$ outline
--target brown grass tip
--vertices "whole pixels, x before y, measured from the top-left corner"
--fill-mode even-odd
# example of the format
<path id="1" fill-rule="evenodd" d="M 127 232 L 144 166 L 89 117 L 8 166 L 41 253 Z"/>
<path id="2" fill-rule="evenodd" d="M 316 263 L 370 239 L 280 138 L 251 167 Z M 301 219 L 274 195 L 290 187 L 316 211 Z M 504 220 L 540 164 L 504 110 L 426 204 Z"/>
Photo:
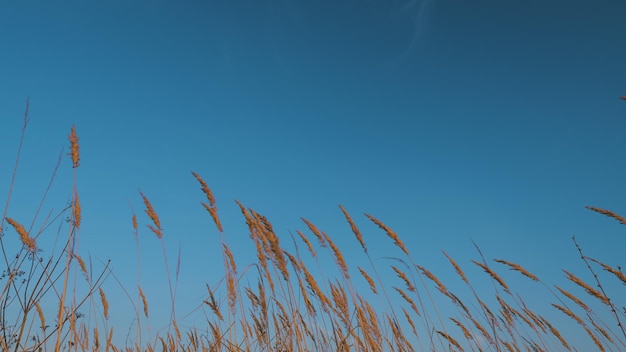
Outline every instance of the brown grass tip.
<path id="1" fill-rule="evenodd" d="M 357 266 L 357 267 L 361 274 L 369 284 L 370 288 L 374 294 L 377 294 L 377 291 L 375 283 L 373 280 L 361 267 Z"/>
<path id="2" fill-rule="evenodd" d="M 150 230 L 154 232 L 160 240 L 162 237 L 162 231 L 160 221 L 157 213 L 155 212 L 153 207 L 147 197 L 141 192 L 140 191 L 140 196 L 142 197 L 144 204 L 146 207 L 145 213 L 147 214 L 154 224 L 156 226 L 147 225 Z"/>
<path id="3" fill-rule="evenodd" d="M 623 217 L 609 210 L 604 209 L 590 206 L 585 206 L 585 208 L 612 218 L 613 218 L 621 223 L 621 224 L 626 225 L 626 219 Z"/>
<path id="4" fill-rule="evenodd" d="M 367 253 L 367 248 L 364 240 L 361 233 L 354 222 L 349 214 L 342 205 L 339 205 L 340 210 L 341 210 L 350 226 L 355 236 L 359 242 L 365 253 Z"/>
<path id="5" fill-rule="evenodd" d="M 104 314 L 105 319 L 109 320 L 109 313 L 108 315 L 109 309 L 109 305 L 105 294 L 103 289 L 99 287 L 99 291 L 101 298 Z"/>
<path id="6" fill-rule="evenodd" d="M 529 272 L 520 265 L 515 263 L 509 262 L 505 260 L 497 259 L 493 260 L 497 262 L 508 266 L 512 268 L 511 269 L 519 272 L 528 277 L 534 281 L 540 281 L 538 277 L 533 274 Z"/>
<path id="7" fill-rule="evenodd" d="M 412 292 L 416 292 L 416 288 L 415 287 L 411 282 L 405 273 L 395 266 L 391 265 L 392 268 L 399 278 L 400 278 L 404 281 L 406 285 L 408 290 Z"/>
<path id="8" fill-rule="evenodd" d="M 401 249 L 408 257 L 409 253 L 403 242 L 400 240 L 399 236 L 381 221 L 374 217 L 368 214 L 365 214 L 365 216 L 386 232 L 389 237 L 394 240 L 395 245 Z"/>
<path id="9" fill-rule="evenodd" d="M 609 272 L 618 278 L 624 284 L 626 284 L 626 275 L 621 271 L 621 267 L 618 266 L 617 269 L 616 269 L 612 267 L 593 258 L 587 257 L 590 261 L 592 261 L 600 265 L 604 270 Z"/>
<path id="10" fill-rule="evenodd" d="M 487 266 L 487 265 L 477 261 L 473 260 L 472 261 L 473 263 L 480 267 L 487 273 L 496 281 L 497 281 L 507 293 L 510 293 L 508 286 L 501 277 L 498 276 L 497 273 Z"/>
<path id="11" fill-rule="evenodd" d="M 149 308 L 148 303 L 146 297 L 143 292 L 141 286 L 138 285 L 138 290 L 142 301 L 144 314 L 147 319 L 149 315 Z"/>
<path id="12" fill-rule="evenodd" d="M 9 224 L 14 228 L 19 235 L 22 243 L 26 246 L 28 251 L 34 253 L 37 249 L 36 243 L 34 238 L 30 237 L 28 233 L 23 226 L 16 221 L 11 218 L 5 218 Z"/>
<path id="13" fill-rule="evenodd" d="M 210 189 L 206 183 L 197 173 L 193 172 L 192 173 L 192 174 L 197 180 L 200 184 L 203 192 L 207 197 L 208 200 L 211 207 L 215 206 L 215 200 L 211 190 Z"/>
<path id="14" fill-rule="evenodd" d="M 469 285 L 469 281 L 460 267 L 445 251 L 442 251 L 443 253 L 449 261 L 454 268 L 457 273 L 465 283 Z"/>
<path id="15" fill-rule="evenodd" d="M 568 279 L 581 287 L 585 289 L 585 290 L 588 294 L 597 298 L 600 300 L 605 304 L 610 306 L 610 302 L 608 298 L 604 295 L 586 283 L 584 281 L 573 274 L 565 270 L 563 270 L 566 274 Z"/>
<path id="16" fill-rule="evenodd" d="M 73 165 L 73 168 L 77 168 L 80 164 L 79 163 L 80 158 L 79 157 L 79 144 L 78 142 L 79 138 L 76 133 L 76 130 L 74 125 L 72 125 L 71 132 L 68 136 L 71 145 L 70 148 L 70 153 L 67 154 L 71 156 L 71 157 Z"/>
<path id="17" fill-rule="evenodd" d="M 81 214 L 81 206 L 78 194 L 76 193 L 74 198 L 73 207 L 74 226 L 79 229 L 81 222 L 82 217 Z"/>

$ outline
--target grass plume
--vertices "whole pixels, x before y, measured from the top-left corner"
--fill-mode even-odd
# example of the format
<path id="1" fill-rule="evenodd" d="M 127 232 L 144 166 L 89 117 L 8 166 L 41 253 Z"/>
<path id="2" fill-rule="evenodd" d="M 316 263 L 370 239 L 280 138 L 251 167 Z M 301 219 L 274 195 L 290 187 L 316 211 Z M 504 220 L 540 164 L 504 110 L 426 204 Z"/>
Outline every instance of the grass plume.
<path id="1" fill-rule="evenodd" d="M 322 351 L 566 351 L 592 349 L 615 351 L 626 349 L 626 333 L 620 321 L 624 319 L 622 295 L 613 293 L 605 283 L 606 278 L 621 286 L 626 283 L 622 268 L 585 255 L 575 238 L 573 243 L 594 279 L 586 281 L 569 269 L 561 279 L 574 288 L 570 292 L 561 285 L 548 285 L 521 265 L 504 259 L 492 259 L 499 264 L 490 266 L 480 250 L 481 261 L 457 262 L 443 250 L 443 255 L 451 265 L 433 271 L 424 264 L 414 264 L 419 248 L 408 248 L 395 231 L 373 215 L 351 216 L 341 204 L 339 210 L 357 241 L 343 251 L 344 244 L 304 217 L 294 235 L 282 236 L 264 215 L 237 202 L 250 242 L 238 240 L 244 236 L 227 233 L 218 215 L 216 201 L 212 191 L 199 173 L 191 172 L 205 199 L 200 204 L 217 228 L 216 245 L 207 249 L 208 255 L 221 255 L 224 263 L 217 282 L 198 293 L 197 309 L 186 315 L 178 314 L 176 291 L 181 262 L 188 259 L 180 251 L 174 275 L 170 275 L 162 223 L 151 201 L 140 191 L 137 201 L 143 203 L 148 232 L 133 211 L 129 227 L 137 243 L 137 290 L 127 294 L 134 310 L 133 327 L 130 332 L 114 324 L 118 302 L 108 300 L 115 296 L 103 284 L 107 278 L 116 276 L 108 261 L 95 269 L 91 256 L 81 256 L 77 243 L 82 223 L 82 207 L 89 208 L 87 197 L 81 198 L 77 191 L 77 169 L 80 163 L 78 136 L 75 126 L 71 126 L 69 156 L 65 161 L 73 169 L 74 177 L 66 208 L 42 221 L 41 231 L 29 230 L 8 214 L 13 187 L 28 117 L 28 101 L 24 123 L 2 220 L 14 235 L 0 237 L 1 252 L 6 269 L 0 284 L 0 312 L 4 320 L 0 332 L 0 349 L 4 351 L 299 351 L 317 350 Z M 139 240 L 143 231 L 151 235 L 146 238 L 161 243 L 169 287 L 170 306 L 156 303 L 163 292 L 147 292 L 152 304 L 149 308 L 139 268 Z M 376 224 L 372 231 L 390 238 L 399 250 L 397 257 L 382 257 L 405 265 L 397 266 L 379 259 L 378 247 L 366 245 L 359 221 Z M 527 284 L 535 291 L 538 281 L 559 301 L 536 306 L 525 302 L 518 285 Z M 44 255 L 43 245 L 53 223 L 60 229 L 61 245 Z M 462 269 L 473 264 L 487 273 L 477 275 L 493 283 L 494 289 L 486 288 Z M 168 329 L 151 330 L 151 320 L 164 311 L 170 314 Z M 624 218 L 614 212 L 594 207 L 586 208 L 625 224 Z M 548 314 L 565 318 L 577 331 L 544 318 Z M 201 326 L 188 326 L 186 319 L 190 314 L 203 320 Z M 238 255 L 247 244 L 253 255 Z M 455 283 L 440 274 L 447 269 Z M 580 334 L 586 339 L 587 345 L 578 346 Z M 434 286 L 441 294 L 429 294 Z M 311 232 L 318 242 L 306 238 Z M 586 294 L 575 295 L 582 288 Z"/>

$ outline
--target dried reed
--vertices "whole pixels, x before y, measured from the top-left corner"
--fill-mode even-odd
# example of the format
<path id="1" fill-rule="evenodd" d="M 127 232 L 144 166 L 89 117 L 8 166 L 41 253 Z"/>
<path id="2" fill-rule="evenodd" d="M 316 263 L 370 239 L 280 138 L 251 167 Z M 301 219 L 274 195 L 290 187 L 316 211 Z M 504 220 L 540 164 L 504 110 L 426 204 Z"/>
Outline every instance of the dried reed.
<path id="1" fill-rule="evenodd" d="M 1 242 L 6 266 L 5 286 L 0 295 L 1 314 L 6 314 L 8 305 L 18 301 L 24 323 L 17 335 L 6 322 L 1 327 L 4 338 L 0 340 L 0 350 L 45 350 L 46 339 L 55 334 L 57 338 L 49 350 L 153 351 L 161 347 L 164 351 L 300 351 L 304 350 L 373 351 L 396 350 L 413 352 L 412 342 L 430 340 L 427 349 L 516 351 L 527 350 L 548 350 L 557 345 L 555 337 L 566 350 L 576 349 L 549 321 L 528 308 L 519 294 L 513 294 L 503 279 L 489 267 L 481 252 L 482 262 L 471 261 L 486 272 L 509 296 L 494 295 L 498 305 L 490 307 L 487 303 L 493 301 L 480 296 L 459 266 L 447 253 L 443 252 L 458 274 L 471 290 L 473 301 L 455 295 L 426 267 L 415 264 L 407 248 L 395 232 L 379 220 L 366 213 L 365 217 L 385 231 L 387 235 L 408 258 L 391 258 L 407 264 L 408 270 L 390 266 L 407 288 L 393 287 L 407 304 L 387 297 L 384 280 L 374 281 L 361 266 L 356 266 L 374 294 L 381 290 L 384 296 L 376 296 L 385 307 L 378 306 L 375 300 L 367 300 L 351 282 L 348 263 L 332 238 L 306 219 L 301 219 L 322 245 L 331 251 L 340 273 L 337 277 L 326 279 L 313 246 L 302 231 L 296 231 L 322 272 L 321 285 L 300 256 L 297 246 L 293 255 L 281 246 L 280 239 L 268 219 L 236 201 L 244 217 L 257 251 L 257 262 L 247 267 L 257 267 L 258 271 L 244 269 L 240 276 L 231 248 L 223 240 L 223 230 L 212 191 L 198 173 L 192 172 L 207 200 L 201 203 L 211 216 L 218 229 L 225 268 L 223 289 L 227 294 L 228 319 L 224 319 L 214 293 L 207 284 L 208 297 L 204 302 L 214 314 L 207 314 L 207 333 L 192 328 L 183 334 L 183 323 L 175 318 L 174 298 L 160 220 L 148 198 L 139 191 L 151 224 L 147 227 L 161 239 L 170 286 L 171 310 L 170 329 L 165 335 L 157 334 L 152 343 L 144 346 L 138 337 L 123 349 L 113 345 L 113 327 L 109 327 L 109 303 L 101 284 L 101 277 L 90 278 L 85 264 L 73 245 L 74 232 L 81 226 L 81 205 L 74 181 L 70 206 L 64 210 L 70 215 L 69 236 L 63 250 L 66 266 L 60 274 L 53 271 L 64 266 L 61 257 L 44 261 L 35 240 L 23 226 L 5 214 L 2 218 L 18 233 L 23 247 L 15 258 L 8 258 Z M 564 305 L 551 305 L 581 325 L 598 350 L 620 350 L 626 345 L 580 298 L 554 284 L 559 292 L 584 310 L 586 314 L 579 316 Z M 430 297 L 441 325 L 431 325 L 429 308 L 421 304 L 419 311 L 411 292 L 422 302 L 413 278 L 413 269 L 421 280 L 422 274 L 437 285 L 437 289 L 452 300 L 457 316 L 448 317 L 461 331 L 467 343 L 462 346 L 454 335 L 448 332 L 439 312 L 440 306 Z M 626 277 L 619 266 L 614 267 L 583 255 L 577 243 L 582 258 L 592 272 L 600 289 L 595 289 L 570 272 L 564 271 L 568 279 L 611 308 L 614 315 L 619 315 L 589 263 L 594 262 L 626 285 Z M 98 324 L 91 330 L 92 321 L 80 321 L 79 309 L 83 302 L 94 303 L 95 290 L 99 291 L 105 325 L 106 346 L 100 346 Z M 66 292 L 76 295 L 67 279 L 67 272 L 73 259 L 87 279 L 88 295 L 82 301 L 70 296 L 66 307 Z M 51 291 L 58 301 L 59 311 L 53 328 L 46 326 L 42 296 Z M 361 232 L 348 212 L 340 205 L 340 209 L 373 268 L 377 272 Z M 72 126 L 70 136 L 70 156 L 75 170 L 80 164 L 77 130 Z M 35 337 L 45 340 L 28 345 L 21 337 L 21 331 L 26 329 L 29 336 L 33 336 L 26 324 L 37 324 L 37 315 L 42 328 Z M 501 259 L 493 259 L 536 282 L 541 280 L 520 265 Z M 608 210 L 587 206 L 592 211 L 608 216 L 626 225 L 624 218 Z M 149 317 L 148 304 L 142 287 L 137 285 L 145 318 Z M 251 272 L 257 272 L 256 289 L 239 286 L 250 279 Z M 417 338 L 423 332 L 416 327 L 416 315 L 425 321 L 426 338 Z M 132 225 L 138 242 L 138 219 L 133 212 Z M 33 262 L 30 273 L 19 266 Z M 399 323 L 399 303 L 406 322 Z M 31 276 L 35 270 L 42 270 L 41 278 Z M 282 276 L 275 289 L 273 278 L 277 275 Z M 427 293 L 431 286 L 422 281 Z M 141 313 L 136 309 L 138 327 Z M 407 339 L 409 330 L 415 338 Z M 243 290 L 248 298 L 240 297 Z M 96 307 L 90 307 L 95 312 L 101 311 Z M 240 316 L 235 310 L 242 307 Z M 24 275 L 27 279 L 15 280 Z"/>
<path id="2" fill-rule="evenodd" d="M 68 138 L 70 142 L 70 150 L 71 150 L 69 154 L 71 158 L 73 166 L 73 168 L 77 168 L 79 165 L 79 159 L 80 161 L 79 152 L 79 138 L 77 135 L 76 130 L 74 125 L 73 124 L 71 128 L 71 132 L 68 136 Z"/>
<path id="3" fill-rule="evenodd" d="M 141 298 L 143 307 L 143 311 L 146 318 L 150 317 L 149 316 L 149 308 L 147 300 L 145 295 L 140 285 L 138 285 L 138 288 L 139 294 Z"/>
<path id="4" fill-rule="evenodd" d="M 465 274 L 457 263 L 444 251 L 442 251 L 443 253 L 449 261 L 454 268 L 457 273 L 465 283 L 469 285 L 469 282 Z"/>
<path id="5" fill-rule="evenodd" d="M 568 279 L 583 288 L 584 288 L 587 293 L 592 296 L 597 298 L 605 304 L 610 306 L 610 302 L 606 296 L 601 293 L 597 290 L 593 288 L 582 280 L 570 272 L 563 270 L 566 274 Z"/>
<path id="6" fill-rule="evenodd" d="M 336 261 L 336 262 L 342 273 L 345 278 L 348 279 L 350 278 L 348 267 L 342 254 L 338 247 L 335 244 L 326 233 L 322 232 L 322 234 L 324 237 L 326 243 L 328 243 L 332 250 L 334 254 Z"/>
<path id="7" fill-rule="evenodd" d="M 586 311 L 591 313 L 591 309 L 581 300 L 568 291 L 565 290 L 556 285 L 554 285 L 557 289 L 559 291 Z"/>
<path id="8" fill-rule="evenodd" d="M 517 271 L 521 273 L 525 276 L 528 277 L 534 281 L 539 281 L 539 278 L 522 267 L 521 265 L 504 260 L 499 259 L 495 259 L 493 260 L 497 262 L 508 266 L 512 268 L 510 269 Z"/>
<path id="9" fill-rule="evenodd" d="M 34 238 L 30 237 L 28 233 L 23 226 L 16 221 L 11 218 L 6 217 L 6 220 L 15 230 L 18 234 L 22 243 L 27 249 L 29 252 L 34 253 L 37 251 L 36 243 Z"/>
<path id="10" fill-rule="evenodd" d="M 74 199 L 72 208 L 73 212 L 73 225 L 77 228 L 81 227 L 80 226 L 82 217 L 81 216 L 81 205 L 79 199 L 78 193 L 74 193 Z"/>
<path id="11" fill-rule="evenodd" d="M 612 267 L 593 258 L 588 257 L 584 257 L 591 261 L 596 263 L 600 265 L 603 269 L 604 270 L 611 273 L 612 274 L 617 278 L 624 284 L 626 284 L 626 275 L 621 271 L 621 267 L 618 266 L 617 269 L 616 269 Z"/>
<path id="12" fill-rule="evenodd" d="M 612 218 L 624 225 L 626 225 L 626 219 L 623 217 L 609 210 L 604 209 L 590 206 L 585 206 L 585 208 Z"/>
<path id="13" fill-rule="evenodd" d="M 540 316 L 541 321 L 548 327 L 553 336 L 555 336 L 560 342 L 567 350 L 571 350 L 570 346 L 557 329 L 548 321 L 544 318 Z"/>
<path id="14" fill-rule="evenodd" d="M 472 261 L 473 263 L 480 267 L 487 273 L 497 282 L 499 283 L 501 287 L 506 291 L 504 292 L 510 293 L 509 289 L 507 285 L 502 278 L 497 275 L 497 273 L 487 266 L 487 265 L 477 261 L 473 260 Z"/>
<path id="15" fill-rule="evenodd" d="M 438 330 L 435 332 L 442 336 L 450 343 L 455 346 L 455 347 L 461 351 L 465 351 L 464 350 L 456 340 L 446 333 Z"/>
<path id="16" fill-rule="evenodd" d="M 437 284 L 437 287 L 440 292 L 445 295 L 448 295 L 448 291 L 445 285 L 431 272 L 424 267 L 419 265 L 415 266 L 421 270 L 423 274 L 427 276 L 429 279 Z"/>
<path id="17" fill-rule="evenodd" d="M 305 244 L 307 247 L 307 248 L 313 257 L 316 257 L 316 253 L 312 246 L 311 242 L 308 239 L 305 235 L 305 234 L 298 230 L 296 230 L 296 232 Z"/>
<path id="18" fill-rule="evenodd" d="M 409 303 L 413 311 L 419 316 L 421 316 L 420 312 L 417 307 L 413 300 L 401 289 L 397 287 L 393 287 L 401 296 L 407 303 Z"/>
<path id="19" fill-rule="evenodd" d="M 365 216 L 377 225 L 386 232 L 389 237 L 393 240 L 394 240 L 395 245 L 401 249 L 408 257 L 409 253 L 406 247 L 397 234 L 388 227 L 382 222 L 374 217 L 368 214 L 365 214 Z"/>
<path id="20" fill-rule="evenodd" d="M 146 196 L 140 191 L 140 196 L 142 197 L 144 204 L 146 208 L 145 212 L 152 221 L 154 226 L 148 224 L 147 227 L 161 240 L 163 235 L 159 218 L 152 205 Z"/>
<path id="21" fill-rule="evenodd" d="M 341 210 L 350 226 L 355 236 L 363 249 L 366 254 L 367 252 L 367 248 L 365 242 L 361 233 L 349 214 L 342 205 L 339 205 L 340 210 Z"/>
<path id="22" fill-rule="evenodd" d="M 377 294 L 377 291 L 375 283 L 371 277 L 360 267 L 358 267 L 358 269 L 363 277 L 366 279 L 370 288 L 374 294 Z"/>
<path id="23" fill-rule="evenodd" d="M 101 296 L 101 301 L 103 309 L 103 312 L 105 319 L 109 320 L 109 306 L 104 290 L 101 288 L 99 288 L 100 298 Z"/>
<path id="24" fill-rule="evenodd" d="M 415 287 L 408 278 L 406 274 L 398 268 L 397 267 L 392 265 L 392 269 L 396 272 L 397 276 L 402 279 L 405 283 L 407 287 L 408 290 L 412 292 L 416 292 L 416 288 Z"/>
<path id="25" fill-rule="evenodd" d="M 301 218 L 301 219 L 307 226 L 310 230 L 316 237 L 321 247 L 326 247 L 327 245 L 323 235 L 321 233 L 317 228 L 316 226 L 306 219 L 305 218 Z"/>

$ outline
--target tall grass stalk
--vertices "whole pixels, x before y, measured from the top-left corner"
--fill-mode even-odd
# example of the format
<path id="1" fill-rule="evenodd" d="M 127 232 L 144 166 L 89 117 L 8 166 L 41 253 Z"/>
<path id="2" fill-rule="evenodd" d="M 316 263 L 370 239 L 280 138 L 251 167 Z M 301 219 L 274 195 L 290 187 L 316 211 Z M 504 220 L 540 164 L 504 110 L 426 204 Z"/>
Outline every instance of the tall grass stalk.
<path id="1" fill-rule="evenodd" d="M 160 293 L 143 291 L 140 261 L 140 225 L 131 203 L 132 231 L 136 241 L 137 283 L 123 284 L 107 263 L 102 263 L 96 274 L 92 272 L 93 263 L 80 255 L 81 199 L 77 189 L 80 149 L 77 129 L 72 125 L 69 136 L 69 162 L 74 171 L 69 204 L 58 212 L 51 211 L 42 221 L 39 216 L 49 189 L 63 163 L 59 160 L 29 226 L 23 226 L 23 214 L 12 214 L 11 201 L 28 122 L 28 100 L 1 222 L 0 246 L 5 269 L 0 281 L 0 348 L 4 351 L 287 351 L 569 351 L 592 348 L 613 351 L 626 349 L 625 313 L 622 295 L 607 288 L 607 280 L 626 285 L 626 277 L 620 268 L 587 256 L 575 238 L 574 245 L 591 278 L 564 269 L 563 283 L 547 283 L 520 264 L 499 258 L 491 260 L 476 246 L 479 258 L 464 264 L 481 275 L 478 279 L 444 251 L 449 267 L 435 270 L 415 260 L 413 252 L 392 228 L 374 216 L 365 213 L 362 220 L 371 226 L 372 235 L 386 237 L 397 247 L 398 255 L 374 259 L 375 248 L 368 246 L 368 235 L 343 206 L 339 207 L 355 240 L 351 260 L 358 260 L 354 253 L 361 252 L 366 265 L 347 261 L 340 242 L 303 217 L 303 228 L 285 236 L 278 234 L 268 218 L 236 201 L 247 227 L 249 245 L 256 249 L 256 259 L 240 258 L 228 241 L 230 235 L 223 227 L 212 191 L 201 175 L 191 172 L 206 199 L 199 203 L 215 225 L 224 269 L 217 284 L 209 285 L 194 311 L 185 315 L 177 314 L 177 288 L 183 254 L 179 250 L 174 276 L 170 269 L 161 221 L 152 203 L 143 193 L 138 192 L 149 220 L 147 227 L 160 241 L 168 283 L 170 304 L 168 308 L 151 305 L 149 300 Z M 108 277 L 118 281 L 132 305 L 136 322 L 133 342 L 117 346 L 119 327 L 109 324 L 119 302 L 110 302 L 102 284 Z M 521 294 L 520 282 L 511 275 L 517 275 L 536 292 L 541 285 L 555 300 L 533 308 Z M 169 324 L 166 332 L 156 331 L 152 337 L 150 311 L 169 308 Z M 58 243 L 50 251 L 39 246 L 52 233 L 52 224 L 59 224 Z M 588 206 L 590 210 L 626 224 L 623 217 L 610 210 Z M 203 317 L 200 325 L 185 327 L 182 322 L 191 315 Z M 455 276 L 457 282 L 444 282 L 439 278 L 444 271 Z M 329 269 L 326 258 L 332 258 L 336 269 Z M 571 321 L 577 328 L 563 324 L 561 317 Z M 78 312 L 86 306 L 88 315 Z M 125 288 L 136 286 L 136 292 Z"/>

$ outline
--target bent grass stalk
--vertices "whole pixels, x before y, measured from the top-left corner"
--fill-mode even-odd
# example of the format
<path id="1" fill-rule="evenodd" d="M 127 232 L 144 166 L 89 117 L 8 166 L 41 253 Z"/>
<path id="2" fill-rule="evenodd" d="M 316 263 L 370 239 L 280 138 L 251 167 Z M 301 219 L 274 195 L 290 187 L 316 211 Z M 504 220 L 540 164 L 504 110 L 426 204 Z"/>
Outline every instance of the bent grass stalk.
<path id="1" fill-rule="evenodd" d="M 366 270 L 357 262 L 349 262 L 331 236 L 306 219 L 301 219 L 318 241 L 314 245 L 302 231 L 295 230 L 307 249 L 301 256 L 294 239 L 295 251 L 285 248 L 269 219 L 236 201 L 246 223 L 256 256 L 254 263 L 242 263 L 236 252 L 240 248 L 227 244 L 213 193 L 199 174 L 191 172 L 207 200 L 200 204 L 209 214 L 218 231 L 224 270 L 221 284 L 206 287 L 208 292 L 200 307 L 206 307 L 205 327 L 186 327 L 176 314 L 176 291 L 172 283 L 161 221 L 151 202 L 139 191 L 149 222 L 146 226 L 160 239 L 166 268 L 171 304 L 170 324 L 166 334 L 157 333 L 154 339 L 142 339 L 141 321 L 149 318 L 148 301 L 141 285 L 138 219 L 132 210 L 132 226 L 137 244 L 137 292 L 135 341 L 122 346 L 115 345 L 117 326 L 108 326 L 115 315 L 116 302 L 110 302 L 101 283 L 110 274 L 118 280 L 106 262 L 102 273 L 91 275 L 91 260 L 88 266 L 78 251 L 78 237 L 82 224 L 82 200 L 76 189 L 77 170 L 80 165 L 80 148 L 78 135 L 73 125 L 68 138 L 70 142 L 69 154 L 74 176 L 69 206 L 60 213 L 68 217 L 68 230 L 60 252 L 45 260 L 39 255 L 47 227 L 62 216 L 48 217 L 38 233 L 25 227 L 12 216 L 7 215 L 28 117 L 28 101 L 20 143 L 1 223 L 10 225 L 13 238 L 20 244 L 15 257 L 8 255 L 7 238 L 0 237 L 0 243 L 7 271 L 0 299 L 0 312 L 4 318 L 17 311 L 17 317 L 9 323 L 4 322 L 0 334 L 0 348 L 9 351 L 33 350 L 76 351 L 90 350 L 239 351 L 263 350 L 270 351 L 339 350 L 350 351 L 416 350 L 417 345 L 423 350 L 568 350 L 578 349 L 563 332 L 569 333 L 528 307 L 516 289 L 513 280 L 508 283 L 489 265 L 480 251 L 481 260 L 470 261 L 489 275 L 496 292 L 484 292 L 474 285 L 458 263 L 443 252 L 459 277 L 470 289 L 467 295 L 451 293 L 453 288 L 424 265 L 415 264 L 408 247 L 390 227 L 368 213 L 364 215 L 389 237 L 404 256 L 392 259 L 404 263 L 404 267 L 389 266 L 396 278 L 381 276 L 365 240 L 354 219 L 343 206 L 339 208 L 358 243 L 353 246 L 372 266 Z M 553 302 L 552 307 L 569 317 L 585 331 L 592 347 L 601 350 L 620 350 L 626 346 L 626 334 L 621 323 L 623 315 L 602 284 L 600 273 L 623 285 L 626 279 L 620 268 L 583 255 L 581 248 L 574 238 L 575 245 L 595 280 L 597 289 L 570 271 L 564 270 L 567 279 L 610 310 L 623 334 L 616 334 L 590 303 L 557 285 L 543 286 L 556 288 L 561 305 Z M 541 280 L 521 265 L 502 259 L 494 261 L 536 282 Z M 78 296 L 78 282 L 69 280 L 69 270 L 80 273 L 87 288 L 84 296 Z M 625 219 L 612 211 L 588 206 L 593 211 L 612 218 L 625 225 Z M 89 301 L 93 316 L 86 322 L 81 320 L 79 309 Z M 336 264 L 336 275 L 330 276 L 323 262 L 329 254 Z M 54 319 L 47 315 L 47 295 L 57 304 Z M 425 306 L 421 298 L 424 288 L 433 306 Z M 180 263 L 186 257 L 179 251 L 176 279 L 178 283 Z M 356 267 L 363 279 L 352 279 L 350 271 Z M 429 287 L 435 287 L 444 297 L 431 295 Z M 393 298 L 386 294 L 389 288 L 397 291 Z M 104 326 L 98 326 L 97 314 L 103 318 Z M 563 300 L 575 303 L 570 310 Z M 327 248 L 328 252 L 317 252 L 318 247 Z M 312 260 L 317 264 L 317 272 L 312 269 Z M 392 285 L 400 279 L 402 288 Z M 416 285 L 416 274 L 423 285 Z M 440 319 L 432 320 L 433 312 Z M 452 309 L 444 309 L 446 302 Z"/>

